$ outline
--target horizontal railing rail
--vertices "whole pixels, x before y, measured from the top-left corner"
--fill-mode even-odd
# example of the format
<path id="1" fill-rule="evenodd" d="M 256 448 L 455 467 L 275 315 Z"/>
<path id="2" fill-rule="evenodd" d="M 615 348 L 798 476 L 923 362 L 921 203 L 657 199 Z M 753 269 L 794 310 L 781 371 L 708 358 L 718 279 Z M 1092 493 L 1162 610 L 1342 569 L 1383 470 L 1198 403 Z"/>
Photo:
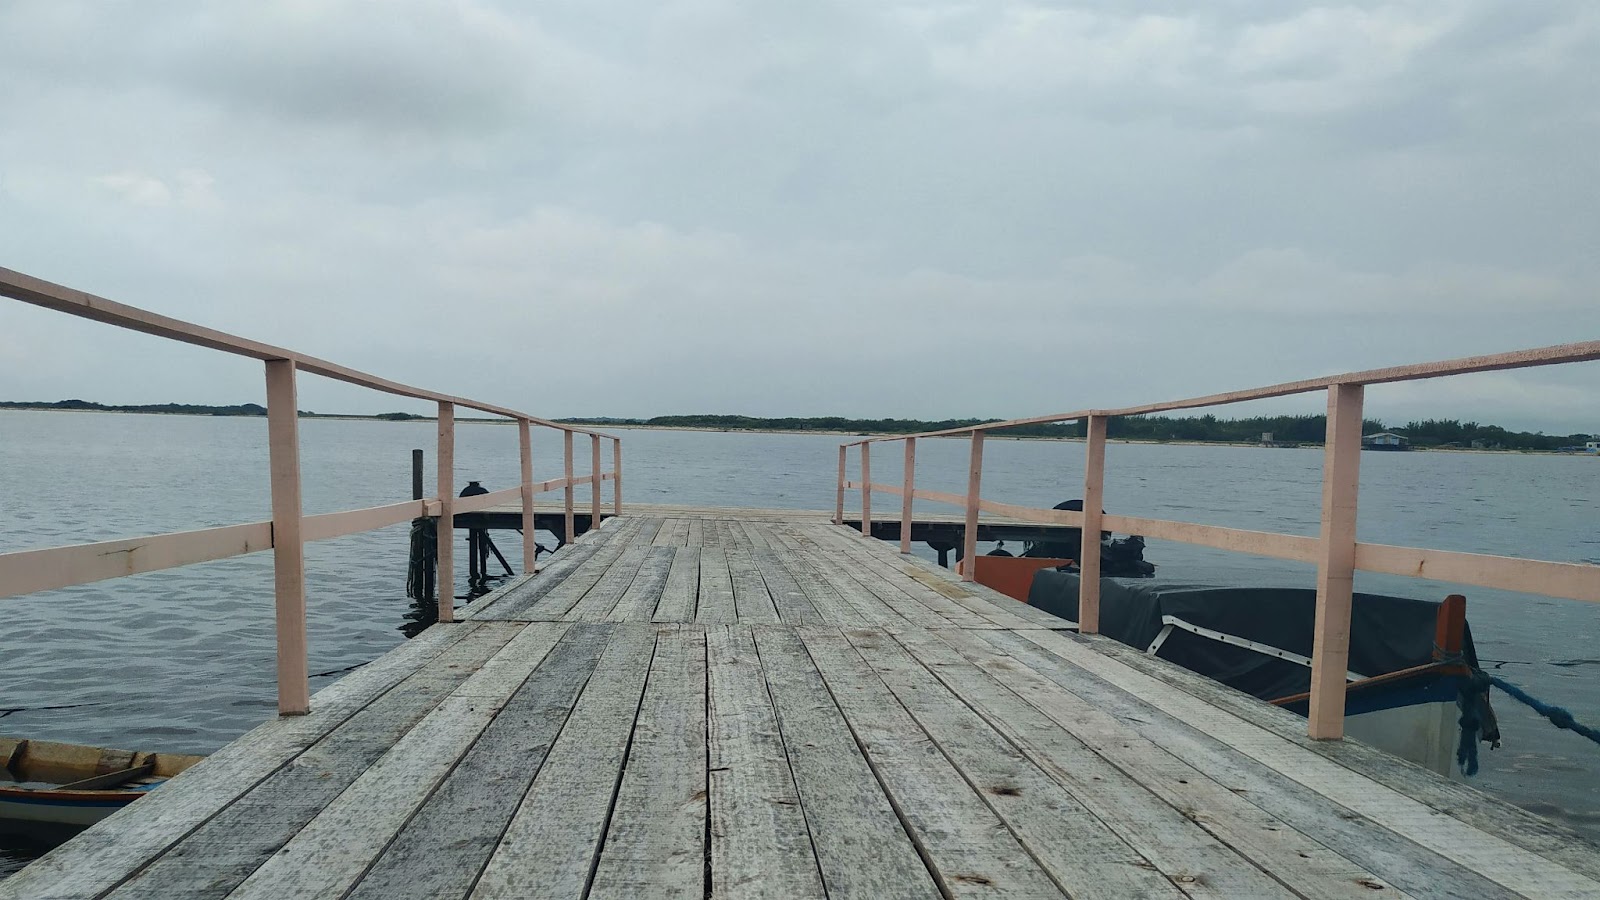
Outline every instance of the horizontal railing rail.
<path id="1" fill-rule="evenodd" d="M 1355 533 L 1364 386 L 1475 373 L 1600 360 L 1600 340 L 1521 351 L 1362 371 L 1185 399 L 1114 409 L 1091 409 L 903 435 L 883 435 L 840 444 L 834 523 L 843 524 L 847 490 L 861 493 L 861 533 L 872 534 L 872 497 L 875 492 L 900 495 L 900 551 L 909 554 L 913 499 L 964 506 L 963 579 L 972 580 L 981 512 L 1023 521 L 1077 527 L 1087 536 L 1110 530 L 1241 553 L 1316 564 L 1317 598 L 1308 731 L 1316 739 L 1342 738 L 1353 580 L 1356 570 L 1600 602 L 1600 566 L 1358 542 Z M 1320 530 L 1315 537 L 1104 513 L 1103 489 L 1107 421 L 1112 418 L 1231 404 L 1318 391 L 1327 392 L 1327 418 Z M 981 495 L 984 435 L 1006 428 L 1073 421 L 1084 422 L 1083 511 L 1047 510 L 984 499 Z M 967 491 L 963 495 L 915 487 L 915 450 L 920 438 L 967 436 L 971 441 Z M 1097 633 L 1100 619 L 1100 561 L 1098 552 L 1082 553 L 1078 620 L 1083 633 Z M 905 458 L 901 486 L 871 480 L 872 445 L 903 441 Z M 858 449 L 860 479 L 847 480 L 848 453 Z"/>
<path id="2" fill-rule="evenodd" d="M 574 535 L 576 487 L 591 484 L 591 523 L 602 520 L 602 482 L 612 481 L 613 513 L 622 513 L 622 465 L 620 437 L 541 418 L 514 409 L 406 385 L 288 349 L 258 342 L 123 304 L 0 267 L 0 294 L 29 304 L 147 334 L 262 361 L 265 367 L 272 519 L 266 521 L 84 544 L 0 553 L 0 599 L 270 550 L 274 552 L 274 589 L 279 713 L 289 715 L 309 712 L 304 544 L 374 530 L 425 517 L 437 517 L 441 531 L 436 554 L 439 622 L 454 622 L 453 516 L 513 502 L 521 502 L 524 572 L 534 572 L 537 552 L 533 498 L 542 492 L 563 491 L 565 536 Z M 303 515 L 298 432 L 297 375 L 303 371 L 378 391 L 437 403 L 437 496 L 374 507 L 313 515 Z M 468 497 L 454 496 L 455 408 L 461 407 L 511 419 L 519 428 L 520 482 L 517 487 Z M 563 433 L 564 477 L 534 482 L 531 428 L 551 428 Z M 574 435 L 591 439 L 590 474 L 579 476 L 574 472 Z M 612 442 L 612 470 L 602 471 L 601 441 Z"/>

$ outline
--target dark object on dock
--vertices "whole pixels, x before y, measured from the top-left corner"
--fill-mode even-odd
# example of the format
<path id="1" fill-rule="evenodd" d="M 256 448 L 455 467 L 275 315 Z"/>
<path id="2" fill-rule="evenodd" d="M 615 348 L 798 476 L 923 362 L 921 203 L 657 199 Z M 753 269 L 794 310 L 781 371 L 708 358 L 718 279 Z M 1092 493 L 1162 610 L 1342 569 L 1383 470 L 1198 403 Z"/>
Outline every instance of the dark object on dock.
<path id="1" fill-rule="evenodd" d="M 514 574 L 509 564 L 491 539 L 486 518 L 475 512 L 458 517 L 458 523 L 464 518 L 468 524 L 469 560 L 469 585 L 468 598 L 475 598 L 489 592 L 488 556 L 492 552 L 504 569 L 504 578 Z M 458 496 L 464 498 L 490 493 L 479 481 L 471 480 Z"/>
<path id="2" fill-rule="evenodd" d="M 1102 575 L 1106 577 L 1139 578 L 1154 577 L 1156 566 L 1143 560 L 1144 540 L 1142 536 L 1134 535 L 1119 540 L 1113 539 L 1113 532 L 1103 531 L 1100 538 L 1100 555 Z M 1058 536 L 1049 540 L 1029 543 L 1021 556 L 1033 558 L 1059 558 L 1075 560 L 1082 560 L 1082 536 L 1080 528 L 1062 529 Z M 1083 511 L 1083 502 L 1080 498 L 1057 504 L 1053 509 L 1069 511 Z"/>

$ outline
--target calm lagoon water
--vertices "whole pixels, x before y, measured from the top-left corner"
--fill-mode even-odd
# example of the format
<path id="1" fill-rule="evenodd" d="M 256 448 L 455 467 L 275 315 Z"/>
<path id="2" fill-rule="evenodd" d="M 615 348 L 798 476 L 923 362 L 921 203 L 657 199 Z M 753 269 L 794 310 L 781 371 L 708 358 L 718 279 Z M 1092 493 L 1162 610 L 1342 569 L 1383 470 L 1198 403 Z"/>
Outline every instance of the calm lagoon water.
<path id="1" fill-rule="evenodd" d="M 0 733 L 128 748 L 209 753 L 274 714 L 271 554 L 255 555 L 10 599 L 0 642 Z M 0 411 L 0 552 L 270 519 L 264 419 Z M 1361 540 L 1600 564 L 1600 460 L 1586 457 L 1456 453 L 1363 454 L 1359 533 Z M 1321 450 L 1113 444 L 1108 451 L 1106 508 L 1119 512 L 1313 536 L 1318 528 Z M 838 436 L 628 430 L 623 436 L 626 501 L 810 509 L 832 508 Z M 1383 576 L 1358 575 L 1357 589 L 1431 598 L 1464 591 L 1479 653 L 1495 671 L 1591 722 L 1600 722 L 1600 605 Z M 309 639 L 314 690 L 403 641 L 407 525 L 308 545 Z M 1600 748 L 1549 725 L 1497 692 L 1505 747 L 1485 754 L 1478 787 L 1600 835 Z M 409 498 L 411 448 L 434 446 L 433 423 L 309 420 L 301 425 L 307 514 L 379 505 Z M 985 447 L 984 494 L 1002 501 L 1048 506 L 1079 495 L 1083 446 L 1073 443 L 991 440 Z M 1151 540 L 1146 554 L 1163 577 L 1190 582 L 1312 586 L 1315 571 L 1309 566 Z M 493 490 L 515 484 L 518 467 L 515 428 L 464 423 L 458 430 L 457 485 L 476 478 Z M 928 439 L 918 445 L 918 485 L 957 492 L 965 489 L 966 443 Z M 536 479 L 559 471 L 559 437 L 551 431 L 535 431 Z M 874 481 L 900 479 L 898 452 L 878 453 Z M 20 864 L 30 851 L 0 847 L 0 872 Z"/>

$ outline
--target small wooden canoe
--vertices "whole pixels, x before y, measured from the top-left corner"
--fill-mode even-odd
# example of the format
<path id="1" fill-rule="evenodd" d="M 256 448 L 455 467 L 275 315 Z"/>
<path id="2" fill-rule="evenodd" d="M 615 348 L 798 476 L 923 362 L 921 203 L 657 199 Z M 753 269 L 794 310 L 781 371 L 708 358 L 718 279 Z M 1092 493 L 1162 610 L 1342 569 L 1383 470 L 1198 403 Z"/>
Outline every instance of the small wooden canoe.
<path id="1" fill-rule="evenodd" d="M 92 825 L 205 758 L 201 756 L 119 750 L 46 741 L 0 737 L 0 826 L 33 823 L 74 826 Z"/>

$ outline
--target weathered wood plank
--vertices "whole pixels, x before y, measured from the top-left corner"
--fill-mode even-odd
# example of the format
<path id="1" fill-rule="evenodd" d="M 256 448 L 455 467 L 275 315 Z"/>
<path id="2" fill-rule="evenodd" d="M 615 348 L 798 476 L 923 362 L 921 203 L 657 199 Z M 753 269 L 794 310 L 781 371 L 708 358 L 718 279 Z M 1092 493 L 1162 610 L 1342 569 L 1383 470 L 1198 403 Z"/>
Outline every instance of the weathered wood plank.
<path id="1" fill-rule="evenodd" d="M 750 544 L 752 549 L 758 551 L 771 549 L 772 544 L 768 536 L 770 526 L 764 523 L 759 523 L 751 521 L 739 521 L 737 526 Z"/>
<path id="2" fill-rule="evenodd" d="M 652 545 L 637 575 L 607 616 L 608 621 L 621 622 L 627 621 L 640 622 L 651 621 L 658 602 L 662 597 L 677 548 L 673 546 Z"/>
<path id="3" fill-rule="evenodd" d="M 559 641 L 567 627 L 564 623 L 538 623 L 528 626 L 494 656 L 499 665 L 485 665 L 425 717 L 279 850 L 228 896 L 237 900 L 276 900 L 283 897 L 340 896 L 362 875 L 487 727 Z M 437 872 L 441 865 L 435 851 L 411 861 L 411 868 Z M 404 893 L 391 891 L 382 896 L 399 898 Z"/>
<path id="4" fill-rule="evenodd" d="M 872 598 L 880 608 L 886 608 L 897 615 L 885 624 L 897 624 L 896 620 L 919 627 L 952 627 L 954 623 L 920 602 L 886 583 L 875 573 L 868 571 L 853 557 L 840 555 L 836 547 L 831 553 L 808 554 L 807 561 L 820 569 L 832 568 L 835 574 L 829 581 L 849 596 L 845 587 L 852 583 L 857 587 L 857 596 L 850 599 L 861 609 L 861 601 Z"/>
<path id="5" fill-rule="evenodd" d="M 928 670 L 1077 798 L 1101 821 L 1124 839 L 1190 896 L 1237 897 L 1363 897 L 1372 895 L 1373 887 L 1342 876 L 1359 870 L 1308 838 L 1295 833 L 1163 751 L 1124 729 L 1116 739 L 1089 746 L 1072 731 L 1082 720 L 1113 719 L 1092 708 L 1057 707 L 1058 719 L 1040 711 L 1064 691 L 973 634 L 899 629 L 893 634 Z M 1271 843 L 1275 852 L 1259 853 L 1256 863 L 1285 883 L 1276 883 L 1240 853 Z M 1040 696 L 1033 706 L 1024 696 Z M 1128 765 L 1131 756 L 1144 765 Z"/>
<path id="6" fill-rule="evenodd" d="M 1304 719 L 1177 667 L 1146 659 L 1143 654 L 1115 643 L 1095 650 L 1166 682 L 1306 748 L 1475 827 L 1501 835 L 1509 841 L 1592 878 L 1600 879 L 1600 845 L 1571 829 L 1476 790 L 1470 786 L 1444 779 L 1416 766 L 1398 765 L 1390 755 L 1357 741 L 1313 741 L 1306 735 Z"/>
<path id="7" fill-rule="evenodd" d="M 429 664 L 350 718 L 227 807 L 108 895 L 121 898 L 152 897 L 222 898 L 243 881 L 388 750 L 484 662 L 523 629 L 520 624 L 483 623 Z"/>
<path id="8" fill-rule="evenodd" d="M 648 556 L 649 544 L 633 544 L 625 548 L 607 570 L 563 618 L 570 621 L 606 621 L 611 611 L 637 577 Z"/>
<path id="9" fill-rule="evenodd" d="M 811 567 L 801 552 L 791 547 L 785 549 L 778 557 L 778 561 L 801 589 L 824 624 L 857 627 L 870 623 L 856 607 L 848 602 Z"/>
<path id="10" fill-rule="evenodd" d="M 788 628 L 758 627 L 753 631 L 781 735 L 806 819 L 815 824 L 810 833 L 829 900 L 930 900 L 941 896 L 923 861 L 798 635 Z"/>
<path id="11" fill-rule="evenodd" d="M 583 897 L 604 835 L 654 651 L 657 625 L 613 625 L 612 637 L 581 696 L 470 895 L 477 900 L 534 900 Z"/>
<path id="12" fill-rule="evenodd" d="M 777 624 L 780 620 L 775 603 L 748 547 L 730 547 L 725 550 L 732 582 L 738 622 L 749 624 Z"/>
<path id="13" fill-rule="evenodd" d="M 642 519 L 625 519 L 615 526 L 616 532 L 574 569 L 568 571 L 546 591 L 541 601 L 536 605 L 522 610 L 519 614 L 527 617 L 548 620 L 562 620 L 571 610 L 611 569 L 642 526 Z M 602 532 L 610 532 L 609 527 Z"/>
<path id="14" fill-rule="evenodd" d="M 660 634 L 646 689 L 636 722 L 624 772 L 588 900 L 636 900 L 640 897 L 684 898 L 704 896 L 707 808 L 707 685 L 705 633 L 697 628 Z"/>
<path id="15" fill-rule="evenodd" d="M 717 900 L 825 898 L 806 818 L 794 781 L 757 649 L 747 626 L 713 629 L 706 634 L 708 685 L 708 739 L 711 897 Z"/>
<path id="16" fill-rule="evenodd" d="M 463 617 L 482 620 L 527 620 L 543 599 L 596 553 L 602 545 L 597 541 L 586 543 L 572 543 L 557 551 L 539 571 L 516 588 L 489 603 L 477 608 L 470 608 Z"/>
<path id="17" fill-rule="evenodd" d="M 1069 896 L 1104 897 L 1182 897 L 1182 892 L 1151 863 L 1001 735 L 917 661 L 890 635 L 881 630 L 854 630 L 845 634 L 852 645 L 942 752 L 1034 858 Z M 1141 790 L 1130 779 L 1120 778 L 1118 783 L 1130 793 Z"/>
<path id="18" fill-rule="evenodd" d="M 570 629 L 516 692 L 420 809 L 411 817 L 348 895 L 349 900 L 410 900 L 464 896 L 483 869 L 525 791 L 540 770 L 549 749 L 594 670 L 610 636 L 611 626 L 594 624 L 541 623 L 531 627 L 553 633 L 558 629 Z M 491 662 L 505 660 L 514 647 L 509 646 Z M 451 699 L 483 699 L 461 696 L 471 682 Z"/>
<path id="19" fill-rule="evenodd" d="M 693 547 L 699 547 L 704 546 L 704 521 L 698 518 L 693 518 L 689 522 L 686 538 L 686 546 Z"/>
<path id="20" fill-rule="evenodd" d="M 665 585 L 651 619 L 657 622 L 692 622 L 695 618 L 699 585 L 700 547 L 681 546 L 676 548 Z"/>
<path id="21" fill-rule="evenodd" d="M 1478 829 L 1357 772 L 1223 710 L 1089 647 L 1089 643 L 1110 642 L 1106 638 L 1091 639 L 1059 632 L 1031 631 L 1017 633 L 1157 707 L 1221 738 L 1241 752 L 1318 791 L 1334 801 L 1510 889 L 1532 897 L 1590 897 L 1600 890 L 1600 883 L 1541 855 L 1531 854 L 1497 835 Z"/>
<path id="22" fill-rule="evenodd" d="M 720 543 L 705 546 L 700 554 L 698 607 L 695 621 L 702 624 L 723 624 L 735 622 L 737 618 L 732 581 L 725 549 Z"/>
<path id="23" fill-rule="evenodd" d="M 797 629 L 855 736 L 944 893 L 950 897 L 1060 898 L 1065 895 L 944 755 L 839 631 L 817 627 Z"/>
<path id="24" fill-rule="evenodd" d="M 912 602 L 928 608 L 952 625 L 969 628 L 1000 628 L 992 619 L 979 614 L 948 597 L 907 576 L 899 567 L 892 565 L 882 557 L 860 546 L 867 539 L 838 537 L 835 541 L 843 557 L 861 567 L 863 575 L 876 578 L 881 590 L 895 590 Z M 1026 621 L 1016 620 L 1018 625 L 1028 627 Z"/>
<path id="25" fill-rule="evenodd" d="M 165 786 L 122 810 L 0 882 L 0 896 L 8 900 L 60 900 L 97 895 L 119 883 L 365 707 L 480 627 L 473 622 L 434 627 L 316 694 L 309 715 L 271 719 L 215 753 Z"/>
<path id="26" fill-rule="evenodd" d="M 1201 778 L 1264 811 L 1271 818 L 1259 826 L 1270 833 L 1272 819 L 1288 826 L 1279 834 L 1234 837 L 1236 847 L 1249 854 L 1277 860 L 1286 845 L 1292 847 L 1302 834 L 1412 896 L 1507 899 L 1520 896 L 1340 806 L 1308 788 L 1234 751 L 1231 747 L 1078 668 L 1065 665 L 1037 645 L 1005 632 L 940 635 L 953 644 L 983 643 L 1006 655 L 998 662 L 985 650 L 967 656 L 995 667 L 997 677 L 1119 767 L 1139 766 L 1152 746 L 1176 758 L 1166 775 L 1140 782 L 1163 796 L 1203 827 L 1212 828 L 1216 817 L 1206 812 L 1214 805 Z M 1163 756 L 1158 751 L 1149 763 L 1162 772 Z"/>
<path id="27" fill-rule="evenodd" d="M 793 555 L 795 565 L 804 565 L 820 579 L 822 583 L 870 625 L 908 624 L 906 619 L 897 611 L 881 602 L 840 567 L 838 563 L 825 553 L 809 551 Z"/>
<path id="28" fill-rule="evenodd" d="M 782 550 L 756 549 L 752 555 L 752 562 L 766 584 L 767 590 L 782 622 L 786 624 L 827 624 L 827 620 L 812 604 L 806 594 L 784 565 L 781 558 Z"/>

